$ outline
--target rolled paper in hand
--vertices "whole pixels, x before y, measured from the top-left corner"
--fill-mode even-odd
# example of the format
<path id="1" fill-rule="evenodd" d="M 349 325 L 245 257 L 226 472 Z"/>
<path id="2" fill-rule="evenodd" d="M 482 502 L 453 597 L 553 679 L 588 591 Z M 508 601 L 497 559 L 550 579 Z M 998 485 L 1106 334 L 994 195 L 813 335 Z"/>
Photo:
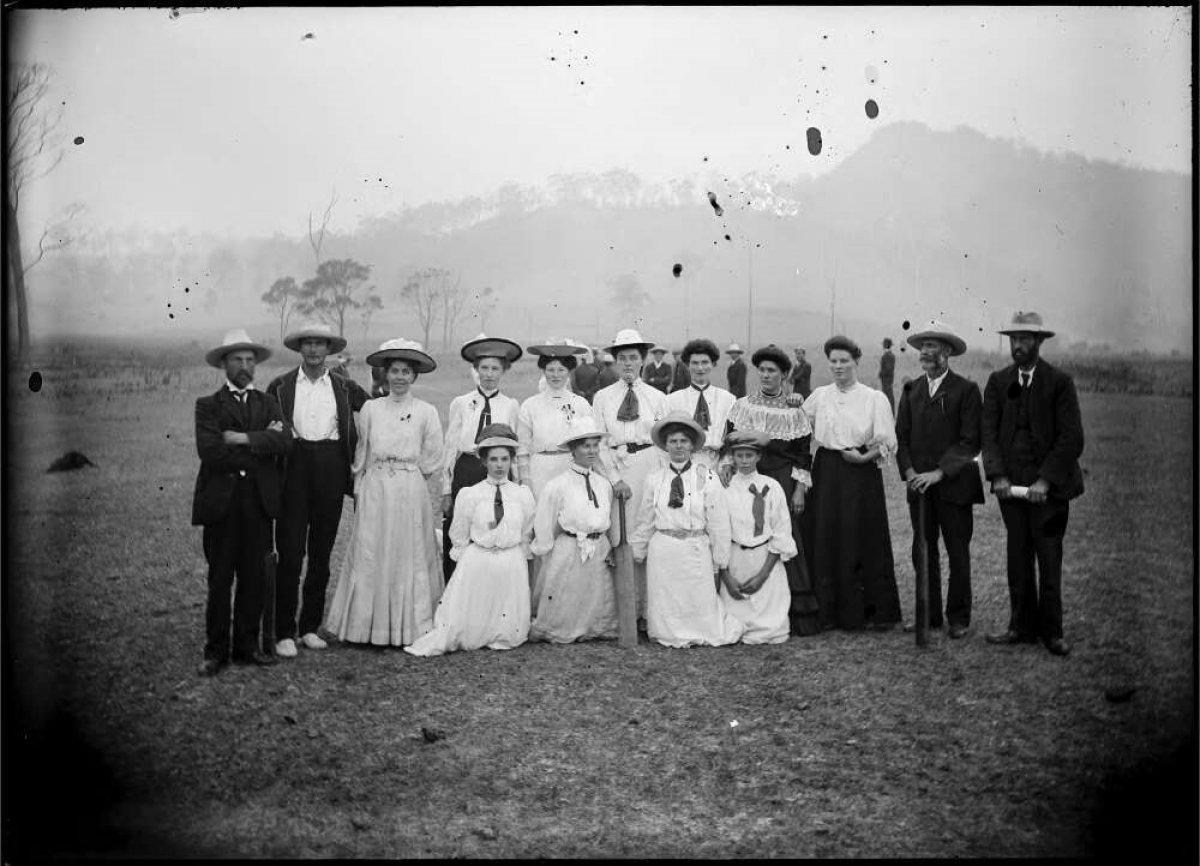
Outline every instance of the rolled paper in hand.
<path id="1" fill-rule="evenodd" d="M 1010 488 L 1010 496 L 1014 498 L 1028 499 L 1029 487 L 1012 485 Z"/>

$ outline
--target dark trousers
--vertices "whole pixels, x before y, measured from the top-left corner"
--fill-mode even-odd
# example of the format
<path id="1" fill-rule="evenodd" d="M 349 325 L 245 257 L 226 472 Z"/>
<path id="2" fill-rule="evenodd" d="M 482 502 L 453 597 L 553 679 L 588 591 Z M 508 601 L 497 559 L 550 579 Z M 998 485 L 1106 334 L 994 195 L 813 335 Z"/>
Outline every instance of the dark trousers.
<path id="1" fill-rule="evenodd" d="M 481 461 L 474 454 L 460 454 L 454 465 L 451 480 L 451 491 L 452 503 L 450 511 L 444 518 L 443 527 L 443 570 L 445 581 L 449 581 L 457 564 L 449 556 L 452 545 L 450 537 L 450 528 L 453 518 L 453 503 L 462 488 L 471 486 L 485 479 L 487 473 Z"/>
<path id="2" fill-rule="evenodd" d="M 335 441 L 311 442 L 296 440 L 288 462 L 279 519 L 276 524 L 275 537 L 279 558 L 277 573 L 275 605 L 276 641 L 318 631 L 323 618 L 326 592 L 330 576 L 330 557 L 340 522 L 345 491 L 346 466 L 342 443 Z M 307 561 L 298 631 L 296 617 L 300 591 L 300 572 L 307 553 Z"/>
<path id="3" fill-rule="evenodd" d="M 225 661 L 230 657 L 230 593 L 234 589 L 232 651 L 234 658 L 250 657 L 258 648 L 259 623 L 264 601 L 263 561 L 270 544 L 271 520 L 263 510 L 257 489 L 251 479 L 242 476 L 236 484 L 228 512 L 221 522 L 203 527 L 203 548 L 209 568 L 206 614 L 206 640 L 204 658 Z"/>
<path id="4" fill-rule="evenodd" d="M 1007 532 L 1007 569 L 1011 606 L 1009 629 L 1026 638 L 1038 638 L 1047 641 L 1062 637 L 1061 571 L 1064 539 L 1070 506 L 1066 500 L 1048 499 L 1042 505 L 1016 499 L 1000 500 L 1000 508 Z M 1038 580 L 1033 576 L 1036 558 Z"/>
<path id="5" fill-rule="evenodd" d="M 929 627 L 937 628 L 943 624 L 943 612 L 938 539 L 940 534 L 946 550 L 949 568 L 945 609 L 945 620 L 951 625 L 970 625 L 971 604 L 970 543 L 973 532 L 973 509 L 971 505 L 946 502 L 926 492 L 926 548 L 928 553 Z M 913 530 L 912 557 L 914 572 L 920 568 L 919 512 L 920 499 L 911 495 L 908 501 Z"/>

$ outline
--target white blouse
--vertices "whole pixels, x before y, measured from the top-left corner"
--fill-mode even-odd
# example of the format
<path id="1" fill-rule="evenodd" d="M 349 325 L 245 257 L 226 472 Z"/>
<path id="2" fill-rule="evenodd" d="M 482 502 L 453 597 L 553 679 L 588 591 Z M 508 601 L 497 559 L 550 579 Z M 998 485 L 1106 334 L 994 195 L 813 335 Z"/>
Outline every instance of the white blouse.
<path id="1" fill-rule="evenodd" d="M 535 511 L 533 494 L 528 488 L 505 479 L 498 485 L 489 478 L 460 490 L 455 501 L 454 514 L 450 529 L 451 547 L 450 556 L 457 563 L 469 545 L 474 544 L 485 549 L 505 549 L 520 545 L 525 558 L 529 558 Z M 499 485 L 504 511 L 503 518 L 498 526 L 494 526 L 494 497 Z"/>
<path id="2" fill-rule="evenodd" d="M 857 382 L 843 392 L 835 383 L 815 388 L 802 405 L 813 427 L 813 439 L 818 447 L 839 451 L 848 448 L 879 446 L 880 453 L 875 462 L 880 468 L 889 462 L 897 447 L 894 418 L 886 396 L 880 391 Z"/>
<path id="3" fill-rule="evenodd" d="M 745 475 L 739 472 L 734 474 L 725 492 L 730 516 L 732 542 L 751 547 L 767 543 L 767 552 L 778 554 L 782 562 L 796 557 L 798 551 L 792 534 L 790 512 L 787 499 L 781 486 L 772 478 L 756 473 Z M 755 535 L 754 528 L 753 507 L 755 496 L 749 489 L 752 483 L 760 495 L 765 485 L 768 492 L 763 500 L 764 508 L 763 531 Z"/>
<path id="4" fill-rule="evenodd" d="M 544 556 L 553 549 L 557 536 L 563 533 L 574 536 L 578 542 L 581 561 L 586 562 L 596 551 L 596 539 L 586 538 L 589 533 L 606 532 L 610 529 L 610 515 L 613 493 L 611 484 L 602 476 L 572 462 L 568 469 L 547 483 L 537 504 L 534 525 L 534 536 L 531 548 L 533 555 Z M 595 505 L 588 496 L 585 476 L 590 484 L 596 499 Z"/>
<path id="5" fill-rule="evenodd" d="M 456 397 L 449 404 L 443 467 L 443 493 L 450 493 L 454 465 L 461 453 L 475 453 L 475 438 L 480 416 L 484 407 L 484 399 L 478 389 Z M 497 391 L 490 399 L 492 423 L 504 423 L 516 430 L 517 417 L 520 406 L 516 400 Z"/>
<path id="6" fill-rule="evenodd" d="M 621 480 L 621 472 L 628 457 L 624 449 L 617 449 L 623 445 L 652 443 L 651 432 L 654 425 L 670 411 L 666 394 L 638 379 L 633 389 L 638 401 L 638 418 L 633 421 L 618 420 L 617 415 L 629 388 L 622 380 L 597 392 L 593 399 L 593 411 L 600 429 L 610 435 L 601 452 L 601 460 L 610 478 Z"/>
<path id="7" fill-rule="evenodd" d="M 642 498 L 638 512 L 638 521 L 629 539 L 635 558 L 642 561 L 645 557 L 650 539 L 656 530 L 707 532 L 715 565 L 718 569 L 727 567 L 730 559 L 730 522 L 727 503 L 719 477 L 704 465 L 693 461 L 690 469 L 683 473 L 684 501 L 680 508 L 668 508 L 671 482 L 675 476 L 670 463 L 651 472 L 643 489 Z"/>
<path id="8" fill-rule="evenodd" d="M 527 464 L 531 454 L 547 451 L 560 451 L 560 443 L 572 433 L 575 421 L 584 417 L 594 417 L 593 409 L 586 399 L 566 389 L 557 392 L 548 390 L 525 399 L 518 410 L 516 432 L 519 443 L 518 454 L 518 464 Z"/>
<path id="9" fill-rule="evenodd" d="M 441 468 L 443 453 L 443 435 L 436 407 L 408 394 L 401 398 L 385 396 L 368 400 L 356 417 L 358 436 L 355 457 L 351 467 L 354 478 L 355 493 L 359 491 L 363 476 L 373 465 L 391 471 L 418 471 L 427 478 Z"/>
<path id="10" fill-rule="evenodd" d="M 724 433 L 727 419 L 736 399 L 731 392 L 710 384 L 703 392 L 709 413 L 710 421 L 704 447 L 719 450 L 724 440 Z M 691 385 L 667 394 L 667 401 L 670 410 L 682 411 L 693 417 L 701 391 Z"/>

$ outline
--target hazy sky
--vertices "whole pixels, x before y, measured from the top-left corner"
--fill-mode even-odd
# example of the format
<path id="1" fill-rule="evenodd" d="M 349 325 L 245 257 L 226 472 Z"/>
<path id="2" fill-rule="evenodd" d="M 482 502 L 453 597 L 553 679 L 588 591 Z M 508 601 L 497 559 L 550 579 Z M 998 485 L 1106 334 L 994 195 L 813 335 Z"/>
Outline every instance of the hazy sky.
<path id="1" fill-rule="evenodd" d="M 534 185 L 552 174 L 624 167 L 653 182 L 709 168 L 734 176 L 750 170 L 816 174 L 830 169 L 884 123 L 912 119 L 942 130 L 963 124 L 1041 148 L 1190 173 L 1190 8 L 777 8 L 573 8 L 180 10 L 32 10 L 11 14 L 12 59 L 53 65 L 56 104 L 63 103 L 64 163 L 29 189 L 27 217 L 35 221 L 75 200 L 87 203 L 89 223 L 239 234 L 304 233 L 306 215 L 339 191 L 335 229 L 407 204 L 487 193 L 509 180 Z M 825 147 L 816 158 L 804 146 L 808 126 L 820 127 Z M 876 99 L 881 114 L 871 121 L 862 106 Z"/>

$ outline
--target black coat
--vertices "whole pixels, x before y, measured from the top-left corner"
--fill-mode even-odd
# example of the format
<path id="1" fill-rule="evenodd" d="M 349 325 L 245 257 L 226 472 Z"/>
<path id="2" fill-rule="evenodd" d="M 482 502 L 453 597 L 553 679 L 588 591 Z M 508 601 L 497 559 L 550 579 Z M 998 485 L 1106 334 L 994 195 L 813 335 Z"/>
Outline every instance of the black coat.
<path id="1" fill-rule="evenodd" d="M 258 390 L 250 391 L 245 408 L 226 386 L 222 386 L 215 394 L 197 399 L 195 407 L 196 446 L 201 463 L 194 490 L 192 525 L 218 524 L 227 514 L 240 471 L 245 471 L 247 477 L 257 490 L 264 512 L 272 518 L 279 514 L 281 481 L 277 458 L 288 453 L 292 445 L 292 432 L 274 397 Z M 225 444 L 222 433 L 228 430 L 246 432 L 250 440 L 249 446 Z M 282 432 L 266 429 L 275 420 L 284 423 Z"/>
<path id="2" fill-rule="evenodd" d="M 746 365 L 743 359 L 740 357 L 730 363 L 727 370 L 727 379 L 729 387 L 729 391 L 737 398 L 746 396 Z"/>
<path id="3" fill-rule="evenodd" d="M 1078 460 L 1083 451 L 1084 441 L 1079 403 L 1072 377 L 1042 360 L 1038 360 L 1031 383 L 1028 407 L 1034 454 L 1040 465 L 1038 474 L 1050 484 L 1048 496 L 1069 500 L 1082 494 L 1084 489 L 1081 469 Z M 1016 428 L 1020 391 L 1017 365 L 1013 364 L 991 374 L 985 388 L 982 415 L 982 441 L 984 472 L 989 480 L 1008 475 L 1007 465 Z"/>
<path id="4" fill-rule="evenodd" d="M 354 491 L 351 469 L 357 443 L 357 432 L 352 413 L 359 411 L 364 403 L 370 398 L 363 388 L 354 380 L 340 375 L 331 370 L 329 374 L 337 410 L 338 441 L 341 445 L 344 459 L 344 493 L 348 495 Z M 293 415 L 297 377 L 303 373 L 298 367 L 277 377 L 268 385 L 267 392 L 278 400 L 283 416 L 291 427 Z M 283 471 L 287 471 L 286 457 L 283 463 Z"/>
<path id="5" fill-rule="evenodd" d="M 929 488 L 931 494 L 946 502 L 962 505 L 985 502 L 979 467 L 975 460 L 981 449 L 981 416 L 982 400 L 978 386 L 974 382 L 948 370 L 935 395 L 930 399 L 928 379 L 925 375 L 904 384 L 896 414 L 897 464 L 902 479 L 909 468 L 919 473 L 941 469 L 945 476 L 941 482 Z"/>

